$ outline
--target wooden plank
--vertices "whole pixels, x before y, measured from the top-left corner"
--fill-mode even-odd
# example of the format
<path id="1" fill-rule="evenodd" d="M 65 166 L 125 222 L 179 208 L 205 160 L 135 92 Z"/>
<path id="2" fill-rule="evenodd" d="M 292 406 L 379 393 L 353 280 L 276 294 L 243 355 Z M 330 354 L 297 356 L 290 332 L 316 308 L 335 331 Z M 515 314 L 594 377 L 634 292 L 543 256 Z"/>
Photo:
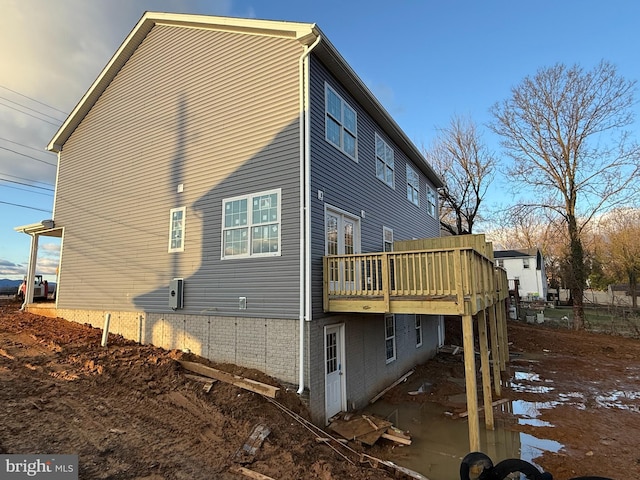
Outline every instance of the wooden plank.
<path id="1" fill-rule="evenodd" d="M 370 446 L 376 443 L 379 438 L 386 432 L 388 428 L 392 426 L 391 422 L 378 418 L 362 415 L 362 418 L 364 418 L 374 430 L 364 435 L 357 436 L 356 440 L 360 442 Z"/>
<path id="2" fill-rule="evenodd" d="M 340 419 L 334 421 L 329 425 L 329 429 L 337 433 L 346 439 L 351 440 L 357 440 L 368 445 L 372 445 L 377 441 L 380 436 L 386 432 L 387 428 L 391 426 L 391 422 L 373 417 L 369 417 L 365 415 L 361 415 L 352 418 L 348 420 Z"/>
<path id="3" fill-rule="evenodd" d="M 411 445 L 412 441 L 409 439 L 395 435 L 387 433 L 385 433 L 381 435 L 381 437 L 382 438 L 392 441 L 399 444 L 406 445 Z"/>
<path id="4" fill-rule="evenodd" d="M 496 316 L 496 310 L 497 306 L 495 304 L 489 307 L 489 326 L 491 342 L 491 360 L 493 372 L 494 386 L 494 391 L 497 396 L 501 396 L 501 384 L 500 363 L 499 359 L 500 355 L 500 347 L 498 341 L 498 336 Z"/>
<path id="5" fill-rule="evenodd" d="M 489 360 L 488 337 L 487 331 L 486 310 L 481 310 L 477 316 L 479 337 L 482 379 L 483 399 L 485 410 L 485 425 L 488 430 L 494 430 L 494 424 L 493 411 L 491 407 L 492 400 L 491 377 Z"/>
<path id="6" fill-rule="evenodd" d="M 462 320 L 463 340 L 464 356 L 467 405 L 469 419 L 468 423 L 469 433 L 469 451 L 480 451 L 481 447 L 480 442 L 479 422 L 477 396 L 477 390 L 475 360 L 474 345 L 473 320 L 471 315 L 463 315 Z"/>
<path id="7" fill-rule="evenodd" d="M 229 469 L 232 473 L 242 474 L 240 475 L 257 480 L 274 480 L 273 478 L 255 471 L 239 466 L 234 466 Z"/>
<path id="8" fill-rule="evenodd" d="M 401 377 L 395 382 L 388 387 L 386 388 L 370 400 L 370 404 L 372 404 L 394 387 L 398 385 L 400 383 L 406 380 L 406 378 L 407 378 L 414 373 L 414 370 L 411 370 L 405 374 Z"/>
<path id="9" fill-rule="evenodd" d="M 234 459 L 236 462 L 246 464 L 250 463 L 254 460 L 255 454 L 271 431 L 265 424 L 256 424 L 249 437 L 242 447 L 236 452 Z"/>
<path id="10" fill-rule="evenodd" d="M 182 367 L 190 371 L 234 385 L 240 388 L 272 398 L 277 398 L 280 389 L 276 387 L 229 373 L 210 367 L 198 363 L 186 361 L 178 361 Z"/>
<path id="11" fill-rule="evenodd" d="M 207 384 L 211 384 L 216 382 L 217 380 L 210 377 L 202 376 L 200 375 L 184 374 L 185 378 L 187 378 L 191 380 L 196 381 Z"/>

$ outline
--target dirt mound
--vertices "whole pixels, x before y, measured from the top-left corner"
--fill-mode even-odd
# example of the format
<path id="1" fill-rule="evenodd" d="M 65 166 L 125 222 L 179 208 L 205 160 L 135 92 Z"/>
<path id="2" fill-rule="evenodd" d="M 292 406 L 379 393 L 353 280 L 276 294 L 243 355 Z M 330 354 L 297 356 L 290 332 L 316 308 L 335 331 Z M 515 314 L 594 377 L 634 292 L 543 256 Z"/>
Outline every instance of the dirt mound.
<path id="1" fill-rule="evenodd" d="M 351 478 L 355 479 L 390 478 L 384 471 L 351 464 L 327 446 L 316 441 L 316 436 L 260 395 L 217 381 L 207 394 L 201 382 L 187 379 L 177 360 L 194 358 L 177 351 L 166 351 L 147 345 L 140 345 L 111 334 L 107 348 L 101 348 L 101 330 L 85 325 L 18 312 L 18 304 L 0 304 L 0 403 L 5 407 L 0 410 L 0 453 L 53 453 L 80 454 L 80 478 L 157 479 L 184 479 L 241 478 L 228 470 L 236 464 L 235 455 L 257 424 L 265 424 L 271 431 L 248 468 L 275 478 Z M 308 419 L 307 410 L 295 393 L 280 385 L 283 394 L 277 400 L 288 409 Z M 218 369 L 277 386 L 277 382 L 263 373 L 230 365 L 214 365 Z"/>
<path id="2" fill-rule="evenodd" d="M 101 330 L 89 326 L 18 312 L 18 304 L 0 304 L 0 442 L 0 453 L 63 453 L 80 455 L 80 479 L 241 479 L 229 469 L 238 465 L 236 455 L 257 425 L 263 424 L 271 431 L 247 468 L 276 479 L 378 479 L 394 477 L 382 470 L 367 467 L 348 455 L 344 458 L 293 417 L 310 418 L 298 395 L 261 372 L 230 365 L 214 365 L 178 351 L 165 351 L 152 346 L 140 345 L 110 334 L 108 348 L 100 348 Z M 511 413 L 496 411 L 496 415 L 511 423 L 514 430 L 556 441 L 564 446 L 557 452 L 546 452 L 535 461 L 559 480 L 587 474 L 618 478 L 640 478 L 640 340 L 509 322 L 510 375 L 503 379 L 503 397 L 556 406 L 542 409 L 538 418 L 545 426 L 520 424 Z M 442 354 L 416 369 L 412 377 L 424 379 L 428 393 L 411 396 L 400 388 L 390 390 L 384 397 L 390 402 L 443 402 L 452 413 L 465 411 L 462 355 Z M 292 417 L 260 395 L 217 381 L 208 393 L 202 383 L 188 379 L 178 360 L 197 360 L 236 375 L 280 387 L 282 391 L 279 401 Z M 348 444 L 353 450 L 388 459 L 393 453 L 388 446 L 366 448 Z M 447 320 L 447 342 L 460 345 L 459 319 Z"/>

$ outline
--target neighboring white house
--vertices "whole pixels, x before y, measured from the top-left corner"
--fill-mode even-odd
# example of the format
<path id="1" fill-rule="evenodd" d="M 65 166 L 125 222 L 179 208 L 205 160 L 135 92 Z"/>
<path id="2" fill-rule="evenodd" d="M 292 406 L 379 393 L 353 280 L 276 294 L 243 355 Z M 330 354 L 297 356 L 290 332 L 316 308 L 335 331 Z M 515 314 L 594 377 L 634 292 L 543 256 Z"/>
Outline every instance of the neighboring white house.
<path id="1" fill-rule="evenodd" d="M 535 248 L 529 249 L 507 250 L 500 250 L 494 251 L 494 257 L 497 266 L 500 266 L 506 269 L 509 281 L 519 280 L 519 295 L 522 297 L 527 297 L 531 300 L 538 298 L 546 300 L 548 291 L 547 279 L 544 264 L 543 257 L 539 249 Z"/>

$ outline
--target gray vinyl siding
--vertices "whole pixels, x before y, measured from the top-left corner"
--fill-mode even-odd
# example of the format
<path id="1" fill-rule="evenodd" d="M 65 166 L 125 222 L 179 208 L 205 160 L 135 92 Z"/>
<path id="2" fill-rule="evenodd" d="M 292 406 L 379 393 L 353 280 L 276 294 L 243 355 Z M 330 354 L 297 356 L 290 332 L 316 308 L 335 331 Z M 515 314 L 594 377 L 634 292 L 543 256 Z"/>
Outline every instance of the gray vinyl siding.
<path id="1" fill-rule="evenodd" d="M 364 218 L 360 218 L 362 253 L 383 251 L 383 226 L 393 229 L 395 240 L 439 236 L 439 221 L 427 214 L 427 200 L 426 185 L 433 187 L 422 171 L 413 163 L 399 146 L 390 140 L 382 126 L 378 125 L 338 82 L 317 58 L 311 55 L 310 111 L 311 115 L 311 215 L 312 289 L 314 318 L 322 315 L 322 257 L 325 251 L 324 212 L 325 204 L 342 209 L 356 217 L 361 217 L 361 211 L 365 212 Z M 325 81 L 357 112 L 357 162 L 350 158 L 325 139 Z M 375 137 L 376 133 L 393 149 L 395 168 L 395 189 L 391 188 L 376 177 L 375 154 Z M 420 176 L 420 205 L 416 206 L 407 200 L 406 185 L 406 166 L 408 162 Z M 323 200 L 318 200 L 317 191 L 323 190 Z"/>
<path id="2" fill-rule="evenodd" d="M 424 316 L 422 325 L 423 343 L 420 347 L 416 347 L 415 320 L 414 315 L 396 315 L 396 360 L 387 363 L 385 352 L 385 332 L 384 315 L 376 314 L 350 314 L 327 317 L 312 322 L 307 326 L 312 337 L 323 339 L 325 326 L 333 324 L 345 323 L 345 348 L 344 373 L 346 377 L 347 403 L 348 410 L 358 410 L 364 408 L 373 397 L 417 365 L 425 362 L 436 354 L 439 316 Z M 325 383 L 324 360 L 324 341 L 311 342 L 309 349 L 309 362 L 313 367 L 310 379 L 310 406 L 314 422 L 322 426 L 325 422 Z"/>
<path id="3" fill-rule="evenodd" d="M 61 155 L 55 210 L 56 225 L 65 227 L 58 304 L 59 308 L 159 312 L 168 312 L 169 279 L 180 277 L 185 279 L 185 308 L 180 313 L 207 315 L 237 315 L 266 318 L 297 318 L 299 293 L 299 173 L 298 58 L 302 51 L 297 40 L 169 26 L 154 27 L 65 144 Z M 281 256 L 271 257 L 221 260 L 222 199 L 226 198 L 281 188 Z M 186 206 L 184 252 L 168 253 L 169 209 Z M 239 296 L 247 297 L 247 310 L 238 311 Z M 182 193 L 176 192 L 179 184 L 185 186 Z"/>

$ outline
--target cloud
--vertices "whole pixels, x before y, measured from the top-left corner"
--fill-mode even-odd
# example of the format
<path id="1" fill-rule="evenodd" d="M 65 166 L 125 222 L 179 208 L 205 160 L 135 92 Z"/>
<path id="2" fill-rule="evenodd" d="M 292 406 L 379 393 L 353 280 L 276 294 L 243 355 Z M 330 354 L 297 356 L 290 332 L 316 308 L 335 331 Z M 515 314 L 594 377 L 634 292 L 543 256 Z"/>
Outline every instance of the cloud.
<path id="1" fill-rule="evenodd" d="M 26 266 L 24 265 L 17 264 L 8 260 L 0 258 L 0 275 L 5 276 L 23 276 L 26 271 Z"/>
<path id="2" fill-rule="evenodd" d="M 45 252 L 45 254 L 52 255 L 59 255 L 61 246 L 60 243 L 47 243 L 39 245 L 39 250 Z"/>
<path id="3" fill-rule="evenodd" d="M 37 152 L 0 140 L 0 166 L 0 172 L 51 184 L 55 182 L 57 157 L 43 150 L 64 120 L 99 74 L 125 38 L 146 10 L 230 15 L 233 8 L 232 0 L 205 1 L 189 0 L 145 0 L 133 2 L 129 0 L 0 0 L 0 7 L 3 17 L 3 27 L 0 31 L 0 63 L 2 70 L 0 85 L 61 110 L 65 114 L 0 87 L 0 113 L 0 137 L 42 150 Z M 6 147 L 54 164 L 53 166 L 7 151 Z M 43 208 L 51 208 L 52 198 L 41 201 Z M 37 111 L 28 110 L 10 102 L 16 102 Z M 12 108 L 17 108 L 27 113 L 20 113 Z"/>

